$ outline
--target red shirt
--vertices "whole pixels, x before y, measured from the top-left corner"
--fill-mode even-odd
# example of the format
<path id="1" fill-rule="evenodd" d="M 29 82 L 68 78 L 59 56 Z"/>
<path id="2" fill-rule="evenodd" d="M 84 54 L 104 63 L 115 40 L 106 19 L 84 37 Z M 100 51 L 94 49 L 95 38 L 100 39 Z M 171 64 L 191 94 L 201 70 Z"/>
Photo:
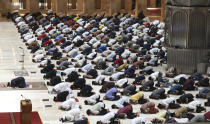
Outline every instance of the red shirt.
<path id="1" fill-rule="evenodd" d="M 123 114 L 127 114 L 132 108 L 132 106 L 130 105 L 129 105 L 125 106 L 125 107 L 118 110 L 118 114 L 125 113 Z"/>
<path id="2" fill-rule="evenodd" d="M 119 66 L 123 64 L 124 64 L 123 60 L 124 59 L 120 58 L 116 60 L 115 59 L 114 64 L 115 64 Z"/>
<path id="3" fill-rule="evenodd" d="M 156 35 L 156 39 L 158 40 L 163 37 L 161 36 L 163 35 Z"/>
<path id="4" fill-rule="evenodd" d="M 74 31 L 78 26 L 79 28 L 79 24 L 75 24 L 72 28 Z"/>
<path id="5" fill-rule="evenodd" d="M 40 40 L 41 39 L 47 36 L 46 35 L 45 33 L 39 36 Z"/>
<path id="6" fill-rule="evenodd" d="M 210 111 L 208 111 L 208 112 L 204 114 L 204 116 L 206 119 L 210 119 Z"/>
<path id="7" fill-rule="evenodd" d="M 61 38 L 55 43 L 59 44 L 65 41 L 65 38 Z"/>
<path id="8" fill-rule="evenodd" d="M 52 44 L 52 40 L 49 40 L 43 43 L 44 47 L 45 46 L 49 44 Z"/>
<path id="9" fill-rule="evenodd" d="M 53 29 L 55 27 L 51 26 L 46 30 L 49 31 Z"/>
<path id="10" fill-rule="evenodd" d="M 151 24 L 148 22 L 143 25 L 146 27 L 147 27 Z"/>
<path id="11" fill-rule="evenodd" d="M 67 23 L 69 26 L 72 22 L 72 20 L 68 20 Z"/>
<path id="12" fill-rule="evenodd" d="M 135 67 L 139 67 L 140 65 L 144 65 L 144 60 L 140 60 L 133 63 L 134 68 Z"/>

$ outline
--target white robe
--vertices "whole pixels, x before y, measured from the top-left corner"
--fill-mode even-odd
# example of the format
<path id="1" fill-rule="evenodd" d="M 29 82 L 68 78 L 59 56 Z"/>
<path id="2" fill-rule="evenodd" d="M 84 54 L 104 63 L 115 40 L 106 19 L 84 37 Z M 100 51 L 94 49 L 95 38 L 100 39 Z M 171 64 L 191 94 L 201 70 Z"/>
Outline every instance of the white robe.
<path id="1" fill-rule="evenodd" d="M 110 112 L 108 113 L 103 116 L 102 116 L 100 120 L 101 120 L 101 122 L 106 124 L 110 123 L 110 119 L 114 118 L 115 114 L 115 112 Z"/>
<path id="2" fill-rule="evenodd" d="M 120 109 L 124 107 L 123 105 L 125 102 L 129 103 L 129 98 L 124 96 L 123 97 L 119 99 L 119 100 L 115 102 L 115 105 Z"/>
<path id="3" fill-rule="evenodd" d="M 144 117 L 137 117 L 131 120 L 131 124 L 139 124 L 146 123 L 146 118 Z"/>
<path id="4" fill-rule="evenodd" d="M 74 98 L 70 98 L 65 101 L 61 103 L 62 108 L 66 110 L 72 109 L 79 108 L 79 105 Z"/>
<path id="5" fill-rule="evenodd" d="M 74 108 L 76 109 L 73 109 L 67 112 L 65 116 L 62 118 L 65 118 L 69 121 L 76 121 L 82 119 L 81 112 L 79 108 Z"/>
<path id="6" fill-rule="evenodd" d="M 69 91 L 70 95 L 72 92 L 72 90 L 71 90 L 66 82 L 61 82 L 63 83 L 60 83 L 54 86 L 53 88 L 56 92 L 61 93 L 59 92 Z"/>
<path id="7" fill-rule="evenodd" d="M 98 101 L 95 101 L 101 96 L 99 94 L 95 94 L 91 96 L 87 98 L 86 97 L 86 101 L 90 104 L 94 104 Z"/>
<path id="8" fill-rule="evenodd" d="M 90 110 L 92 113 L 96 115 L 99 114 L 102 109 L 103 107 L 104 109 L 105 104 L 102 102 L 100 102 L 92 106 L 92 108 Z"/>

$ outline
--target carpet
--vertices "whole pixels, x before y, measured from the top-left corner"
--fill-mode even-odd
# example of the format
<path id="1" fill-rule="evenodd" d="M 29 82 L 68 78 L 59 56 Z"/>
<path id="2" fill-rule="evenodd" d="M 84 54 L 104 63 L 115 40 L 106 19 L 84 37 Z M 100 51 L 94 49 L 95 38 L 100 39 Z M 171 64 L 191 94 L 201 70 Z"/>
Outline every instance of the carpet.
<path id="1" fill-rule="evenodd" d="M 0 123 L 3 124 L 20 124 L 20 112 L 16 112 L 12 113 L 0 113 Z M 32 112 L 32 123 L 30 124 L 42 124 L 42 122 L 38 113 L 39 112 Z"/>

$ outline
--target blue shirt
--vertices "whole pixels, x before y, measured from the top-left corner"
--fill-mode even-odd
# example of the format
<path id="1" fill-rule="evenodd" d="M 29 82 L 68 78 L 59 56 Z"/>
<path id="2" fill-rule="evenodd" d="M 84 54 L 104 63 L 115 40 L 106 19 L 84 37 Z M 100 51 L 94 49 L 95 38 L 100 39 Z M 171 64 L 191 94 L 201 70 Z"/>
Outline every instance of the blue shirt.
<path id="1" fill-rule="evenodd" d="M 145 76 L 143 75 L 141 75 L 135 78 L 135 82 L 140 82 L 140 81 L 145 79 Z"/>
<path id="2" fill-rule="evenodd" d="M 63 35 L 60 35 L 56 37 L 56 40 L 58 40 L 64 37 Z"/>
<path id="3" fill-rule="evenodd" d="M 173 87 L 171 87 L 170 91 L 173 92 L 177 91 L 176 90 L 181 88 L 182 86 L 179 84 L 174 85 Z"/>
<path id="4" fill-rule="evenodd" d="M 119 53 L 124 51 L 124 47 L 123 46 L 118 48 L 114 51 L 117 53 Z"/>
<path id="5" fill-rule="evenodd" d="M 112 95 L 117 92 L 117 89 L 116 88 L 112 88 L 106 92 L 106 97 L 110 100 L 114 100 L 115 97 Z"/>
<path id="6" fill-rule="evenodd" d="M 54 47 L 52 49 L 51 47 L 48 51 L 48 53 L 52 53 L 53 52 L 58 48 Z"/>
<path id="7" fill-rule="evenodd" d="M 135 72 L 135 68 L 133 66 L 125 70 L 125 74 L 129 76 L 133 76 L 131 75 Z"/>
<path id="8" fill-rule="evenodd" d="M 107 46 L 106 45 L 102 45 L 104 46 L 101 46 L 97 49 L 99 53 L 101 53 L 107 50 Z"/>

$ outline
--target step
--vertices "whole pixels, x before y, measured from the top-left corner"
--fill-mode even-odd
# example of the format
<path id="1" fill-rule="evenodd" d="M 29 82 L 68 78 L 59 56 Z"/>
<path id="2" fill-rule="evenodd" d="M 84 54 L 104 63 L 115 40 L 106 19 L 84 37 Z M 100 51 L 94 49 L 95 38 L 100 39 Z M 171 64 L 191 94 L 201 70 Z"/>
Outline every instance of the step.
<path id="1" fill-rule="evenodd" d="M 152 21 L 157 20 L 161 20 L 161 16 L 148 16 L 151 22 Z"/>
<path id="2" fill-rule="evenodd" d="M 147 8 L 147 15 L 150 16 L 160 16 L 161 14 L 161 8 Z"/>

